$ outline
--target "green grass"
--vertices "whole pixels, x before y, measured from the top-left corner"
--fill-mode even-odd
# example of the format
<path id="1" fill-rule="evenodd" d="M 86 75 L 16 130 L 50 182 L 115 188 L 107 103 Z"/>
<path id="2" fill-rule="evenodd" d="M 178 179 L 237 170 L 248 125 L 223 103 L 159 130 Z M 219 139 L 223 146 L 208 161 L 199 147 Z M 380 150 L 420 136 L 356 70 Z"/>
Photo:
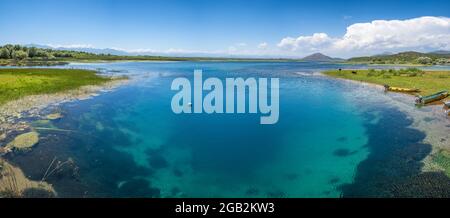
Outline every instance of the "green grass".
<path id="1" fill-rule="evenodd" d="M 428 95 L 443 90 L 450 90 L 450 71 L 428 71 L 424 72 L 417 69 L 407 69 L 405 70 L 344 70 L 340 71 L 336 70 L 323 72 L 324 74 L 333 77 L 346 79 L 382 85 L 388 84 L 386 85 L 405 88 L 417 88 L 421 90 L 420 95 Z M 357 73 L 353 75 L 352 71 L 356 71 Z"/>
<path id="2" fill-rule="evenodd" d="M 30 95 L 56 93 L 78 88 L 87 85 L 98 85 L 106 82 L 112 80 L 111 78 L 104 77 L 97 75 L 95 71 L 68 69 L 39 69 L 35 68 L 31 69 L 0 69 L 0 105 L 4 104 L 9 101 L 15 100 Z"/>

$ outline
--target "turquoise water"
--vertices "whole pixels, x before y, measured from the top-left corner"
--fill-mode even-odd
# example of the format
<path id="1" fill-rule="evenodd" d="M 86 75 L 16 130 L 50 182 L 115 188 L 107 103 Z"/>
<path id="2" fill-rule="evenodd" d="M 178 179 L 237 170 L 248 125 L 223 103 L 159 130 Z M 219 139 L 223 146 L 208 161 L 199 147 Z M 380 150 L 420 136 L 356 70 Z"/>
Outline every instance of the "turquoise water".
<path id="1" fill-rule="evenodd" d="M 352 97 L 360 88 L 353 84 L 331 79 L 317 74 L 320 70 L 350 67 L 356 68 L 365 66 L 357 66 L 311 63 L 277 63 L 173 62 L 130 62 L 126 63 L 91 64 L 73 64 L 68 67 L 100 70 L 103 74 L 125 74 L 131 78 L 130 83 L 90 99 L 58 105 L 65 117 L 51 123 L 52 127 L 71 131 L 40 131 L 42 138 L 38 146 L 27 154 L 9 157 L 11 161 L 21 166 L 30 178 L 41 178 L 43 172 L 54 157 L 59 160 L 74 159 L 74 165 L 48 178 L 61 197 L 86 196 L 115 197 L 341 197 L 346 189 L 352 195 L 352 184 L 358 184 L 356 178 L 363 180 L 371 175 L 360 174 L 362 163 L 374 154 L 370 142 L 374 141 L 373 135 L 386 135 L 397 130 L 402 138 L 401 128 L 407 129 L 407 117 L 391 108 L 385 108 L 374 100 L 363 98 L 356 100 Z M 170 90 L 172 79 L 182 76 L 192 79 L 194 69 L 203 69 L 203 77 L 213 76 L 223 79 L 227 77 L 280 77 L 280 111 L 279 122 L 274 125 L 259 125 L 260 114 L 174 114 L 170 108 L 171 99 L 175 92 Z M 390 126 L 378 122 L 382 119 L 406 121 L 406 125 Z M 387 138 L 382 145 L 396 143 L 395 138 Z M 376 170 L 369 169 L 365 171 L 377 174 Z M 57 109 L 50 107 L 47 112 Z M 420 137 L 411 140 L 421 141 Z"/>

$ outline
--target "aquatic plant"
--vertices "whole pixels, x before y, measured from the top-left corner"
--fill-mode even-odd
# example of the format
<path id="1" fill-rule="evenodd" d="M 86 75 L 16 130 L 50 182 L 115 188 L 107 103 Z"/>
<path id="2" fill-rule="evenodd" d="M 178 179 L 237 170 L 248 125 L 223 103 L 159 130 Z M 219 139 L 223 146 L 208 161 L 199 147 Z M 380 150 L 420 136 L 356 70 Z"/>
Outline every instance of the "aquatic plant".
<path id="1" fill-rule="evenodd" d="M 29 133 L 24 133 L 19 135 L 14 138 L 14 140 L 9 143 L 8 143 L 6 147 L 11 149 L 15 148 L 16 149 L 25 149 L 30 148 L 36 144 L 39 140 L 39 134 L 36 132 L 27 132 Z"/>
<path id="2" fill-rule="evenodd" d="M 19 135 L 12 141 L 6 145 L 6 148 L 9 149 L 16 149 L 21 150 L 28 149 L 32 147 L 39 142 L 39 135 L 38 133 L 33 131 L 34 132 L 30 132 Z"/>
<path id="3" fill-rule="evenodd" d="M 47 119 L 52 120 L 56 120 L 62 118 L 63 116 L 61 113 L 57 112 L 55 113 L 53 113 L 46 116 Z"/>
<path id="4" fill-rule="evenodd" d="M 450 152 L 446 150 L 442 150 L 433 155 L 432 161 L 433 160 L 438 166 L 442 167 L 445 173 L 449 178 L 450 176 Z"/>
<path id="5" fill-rule="evenodd" d="M 75 169 L 77 169 L 74 162 L 72 158 L 69 158 L 65 161 L 57 161 L 57 159 L 58 158 L 54 157 L 48 167 L 43 176 L 41 180 L 42 182 L 52 175 L 59 172 L 62 172 L 64 166 L 71 166 Z"/>
<path id="6" fill-rule="evenodd" d="M 15 167 L 4 160 L 0 158 L 0 197 L 13 197 L 17 198 L 32 194 L 38 191 L 42 194 L 43 193 L 47 193 L 46 196 L 56 196 L 56 192 L 51 185 L 45 182 L 38 182 L 30 180 L 26 177 L 20 168 Z"/>

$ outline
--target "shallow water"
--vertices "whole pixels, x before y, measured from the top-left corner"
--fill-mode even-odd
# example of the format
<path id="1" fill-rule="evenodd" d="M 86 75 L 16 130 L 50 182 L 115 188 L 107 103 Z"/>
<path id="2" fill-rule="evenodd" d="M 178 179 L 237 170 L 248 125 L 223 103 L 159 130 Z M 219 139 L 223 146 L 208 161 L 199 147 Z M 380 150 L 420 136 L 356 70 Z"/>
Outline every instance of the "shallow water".
<path id="1" fill-rule="evenodd" d="M 366 66 L 311 63 L 169 62 L 128 62 L 101 64 L 72 64 L 67 67 L 94 69 L 110 75 L 126 74 L 132 79 L 129 84 L 87 100 L 67 103 L 57 106 L 63 113 L 63 118 L 49 123 L 35 122 L 35 126 L 50 127 L 57 130 L 40 130 L 42 140 L 32 151 L 8 155 L 8 159 L 22 168 L 27 175 L 34 179 L 40 180 L 53 158 L 62 161 L 71 158 L 75 163 L 48 177 L 47 181 L 53 184 L 60 197 L 88 196 L 113 197 L 328 197 L 351 196 L 376 196 L 380 189 L 378 180 L 387 184 L 381 187 L 389 192 L 391 185 L 403 182 L 405 177 L 420 174 L 421 161 L 430 151 L 430 145 L 423 143 L 424 133 L 411 128 L 412 119 L 385 101 L 382 91 L 322 76 L 316 73 L 325 69 L 348 68 L 362 68 Z M 274 125 L 259 125 L 260 114 L 174 114 L 170 108 L 171 99 L 175 92 L 170 90 L 172 79 L 182 76 L 192 79 L 194 69 L 203 69 L 203 77 L 280 77 L 280 121 Z M 413 159 L 414 163 L 399 167 L 406 160 L 392 158 L 393 154 L 400 152 L 408 157 L 417 151 L 421 151 Z M 48 107 L 48 112 L 54 111 L 55 107 Z"/>

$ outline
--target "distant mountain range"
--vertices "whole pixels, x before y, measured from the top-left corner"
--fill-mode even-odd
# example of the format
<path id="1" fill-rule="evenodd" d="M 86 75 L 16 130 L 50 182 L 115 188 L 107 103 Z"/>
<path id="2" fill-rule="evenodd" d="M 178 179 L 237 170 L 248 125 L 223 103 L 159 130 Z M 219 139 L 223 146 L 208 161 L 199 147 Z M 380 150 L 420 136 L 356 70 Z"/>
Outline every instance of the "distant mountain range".
<path id="1" fill-rule="evenodd" d="M 376 55 L 372 55 L 372 57 L 384 56 L 393 55 L 404 53 L 414 53 L 427 54 L 431 54 L 446 55 L 450 54 L 450 51 L 444 50 L 439 50 L 435 51 L 424 53 L 412 51 L 400 52 L 401 53 L 385 52 Z"/>
<path id="2" fill-rule="evenodd" d="M 232 55 L 224 53 L 217 53 L 197 52 L 175 51 L 165 52 L 151 51 L 147 50 L 137 51 L 126 51 L 121 49 L 109 48 L 103 48 L 81 47 L 74 47 L 54 46 L 35 44 L 28 44 L 22 46 L 40 48 L 58 50 L 62 50 L 75 51 L 86 52 L 96 54 L 106 54 L 122 56 L 153 56 L 176 57 L 201 57 L 224 58 L 258 58 L 265 59 L 263 58 L 273 59 L 277 59 L 273 57 L 268 57 L 262 56 L 256 57 L 249 55 Z"/>
<path id="3" fill-rule="evenodd" d="M 54 46 L 35 44 L 27 44 L 23 46 L 29 47 L 33 47 L 46 49 L 74 51 L 85 52 L 96 54 L 106 54 L 122 56 L 137 56 L 141 55 L 148 56 L 157 56 L 180 57 L 211 57 L 215 58 L 219 57 L 228 58 L 250 58 L 273 59 L 275 58 L 265 57 L 240 56 L 225 54 L 219 54 L 203 53 L 199 52 L 195 53 L 179 52 L 161 52 L 141 51 L 131 52 L 118 49 L 106 48 L 77 47 L 72 47 Z M 321 53 L 315 53 L 300 59 L 296 58 L 280 58 L 283 59 L 293 59 L 305 61 L 330 62 L 337 61 L 343 61 L 344 59 L 337 58 L 333 58 L 325 55 Z"/>
<path id="4" fill-rule="evenodd" d="M 442 59 L 450 59 L 450 51 L 444 50 L 439 50 L 431 52 L 425 53 L 411 51 L 397 53 L 385 52 L 371 56 L 359 57 L 355 57 L 345 60 L 347 59 L 336 58 L 330 57 L 321 53 L 315 53 L 300 59 L 290 58 L 292 59 L 304 61 L 329 62 L 345 61 L 363 63 L 386 64 L 402 64 L 417 63 L 417 59 L 425 57 L 432 59 L 433 64 L 437 61 L 442 62 Z M 197 52 L 199 53 L 175 52 L 163 52 L 141 51 L 132 52 L 126 51 L 120 49 L 106 48 L 78 47 L 59 47 L 35 44 L 27 44 L 26 47 L 33 47 L 57 50 L 65 50 L 85 52 L 96 54 L 106 54 L 122 56 L 155 56 L 178 57 L 211 57 L 216 58 L 220 57 L 227 58 L 231 57 L 234 58 L 255 58 L 248 56 L 239 57 L 235 55 L 214 54 Z M 265 57 L 257 57 L 263 59 L 273 59 Z"/>
<path id="5" fill-rule="evenodd" d="M 445 55 L 449 55 L 450 53 L 450 51 L 444 50 L 438 50 L 436 51 L 430 52 L 427 54 L 436 54 Z"/>
<path id="6" fill-rule="evenodd" d="M 102 54 L 121 55 L 131 55 L 133 54 L 122 50 L 107 48 L 101 48 L 81 47 L 57 47 L 45 45 L 35 44 L 27 44 L 23 46 L 29 47 L 33 47 L 46 49 L 61 50 L 77 51 L 82 52 L 86 52 L 96 54 Z"/>

